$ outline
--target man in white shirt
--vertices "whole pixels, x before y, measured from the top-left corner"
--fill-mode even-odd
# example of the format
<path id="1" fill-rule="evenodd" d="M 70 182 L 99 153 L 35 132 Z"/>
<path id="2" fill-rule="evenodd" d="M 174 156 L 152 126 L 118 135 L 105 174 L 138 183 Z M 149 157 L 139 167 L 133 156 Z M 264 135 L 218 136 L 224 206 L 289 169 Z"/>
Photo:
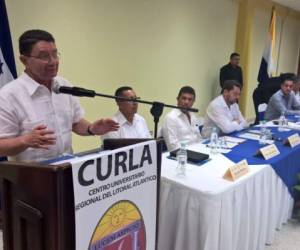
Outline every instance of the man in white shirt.
<path id="1" fill-rule="evenodd" d="M 278 119 L 281 115 L 281 114 L 288 115 L 300 115 L 300 103 L 297 99 L 295 93 L 292 91 L 294 83 L 294 76 L 288 73 L 289 74 L 282 75 L 281 78 L 281 82 L 280 89 L 272 95 L 272 96 L 269 100 L 266 111 L 265 110 L 264 118 L 269 121 L 270 120 Z"/>
<path id="2" fill-rule="evenodd" d="M 53 36 L 46 31 L 40 30 L 29 30 L 22 34 L 19 40 L 20 61 L 25 65 L 25 71 L 20 77 L 4 86 L 0 91 L 0 156 L 8 156 L 9 160 L 22 161 L 41 161 L 62 155 L 64 153 L 72 153 L 72 148 L 71 135 L 72 131 L 79 135 L 100 135 L 118 129 L 118 124 L 111 119 L 101 119 L 91 123 L 84 119 L 84 113 L 77 99 L 73 96 L 61 94 L 57 94 L 52 91 L 54 84 L 69 85 L 67 81 L 62 78 L 57 76 L 59 61 L 59 54 L 57 50 Z"/>
<path id="3" fill-rule="evenodd" d="M 185 141 L 189 144 L 198 142 L 202 139 L 199 128 L 199 121 L 194 113 L 183 110 L 178 109 L 174 109 L 166 115 L 162 131 L 168 150 L 171 151 L 176 149 L 180 147 L 180 142 Z M 195 92 L 193 88 L 189 86 L 185 86 L 180 89 L 177 99 L 177 106 L 184 108 L 192 108 L 195 101 Z"/>
<path id="4" fill-rule="evenodd" d="M 110 132 L 102 136 L 102 139 L 115 138 L 150 138 L 151 136 L 148 129 L 145 119 L 137 113 L 138 107 L 138 103 L 133 101 L 117 100 L 116 101 L 119 109 L 117 113 L 113 116 L 113 120 L 120 124 L 120 128 L 116 131 Z M 138 98 L 135 92 L 132 88 L 127 86 L 124 86 L 117 89 L 115 93 L 115 97 L 116 96 L 122 97 L 134 100 Z"/>
<path id="5" fill-rule="evenodd" d="M 241 85 L 235 80 L 226 80 L 223 85 L 222 93 L 212 101 L 210 103 L 207 109 L 206 114 L 204 121 L 204 125 L 202 131 L 202 136 L 205 138 L 209 137 L 212 127 L 217 127 L 222 133 L 227 134 L 232 132 L 241 130 L 249 126 L 240 112 L 237 102 L 239 98 L 241 90 Z"/>
<path id="6" fill-rule="evenodd" d="M 300 76 L 296 76 L 294 80 L 293 89 L 293 90 L 295 94 L 295 96 L 298 102 L 300 103 Z"/>

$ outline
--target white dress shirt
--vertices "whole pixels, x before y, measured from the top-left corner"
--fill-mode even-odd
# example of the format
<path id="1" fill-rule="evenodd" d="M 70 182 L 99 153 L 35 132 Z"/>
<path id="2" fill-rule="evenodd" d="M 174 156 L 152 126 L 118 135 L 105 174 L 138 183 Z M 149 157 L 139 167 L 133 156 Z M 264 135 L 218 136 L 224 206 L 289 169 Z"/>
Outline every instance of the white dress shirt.
<path id="1" fill-rule="evenodd" d="M 145 120 L 143 117 L 137 114 L 134 115 L 133 121 L 131 124 L 119 110 L 112 118 L 115 121 L 119 123 L 120 127 L 117 131 L 110 132 L 102 136 L 102 139 L 123 138 L 150 138 L 151 136 Z"/>
<path id="2" fill-rule="evenodd" d="M 166 115 L 162 131 L 168 150 L 171 151 L 180 147 L 180 141 L 186 141 L 190 144 L 198 142 L 202 139 L 199 128 L 200 123 L 194 113 L 189 112 L 191 123 L 186 115 L 180 109 L 174 109 Z"/>
<path id="3" fill-rule="evenodd" d="M 14 157 L 9 157 L 9 160 L 22 161 L 41 161 L 62 155 L 64 153 L 72 153 L 72 142 L 71 138 L 72 132 L 72 125 L 82 119 L 84 114 L 83 110 L 80 106 L 78 100 L 73 96 L 51 92 L 43 85 L 36 82 L 24 72 L 20 77 L 4 86 L 0 91 L 0 138 L 14 138 L 29 133 L 38 125 L 45 124 L 47 128 L 55 131 L 56 141 L 56 145 L 51 145 L 49 150 L 29 148 Z M 62 85 L 71 86 L 67 81 L 60 77 L 55 77 L 55 81 Z"/>
<path id="4" fill-rule="evenodd" d="M 288 94 L 284 94 L 281 89 L 275 93 L 273 94 L 268 103 L 267 108 L 264 115 L 264 118 L 269 121 L 270 120 L 278 119 L 281 115 L 283 113 L 286 115 L 299 115 L 300 113 L 300 103 L 297 99 L 294 92 L 292 91 Z"/>
<path id="5" fill-rule="evenodd" d="M 223 95 L 220 95 L 210 102 L 209 106 L 207 108 L 206 115 L 204 120 L 204 124 L 202 132 L 203 137 L 207 138 L 212 127 L 216 127 L 220 129 L 225 134 L 241 130 L 249 126 L 246 121 L 240 112 L 239 107 L 237 103 L 231 104 L 229 107 L 226 103 Z"/>

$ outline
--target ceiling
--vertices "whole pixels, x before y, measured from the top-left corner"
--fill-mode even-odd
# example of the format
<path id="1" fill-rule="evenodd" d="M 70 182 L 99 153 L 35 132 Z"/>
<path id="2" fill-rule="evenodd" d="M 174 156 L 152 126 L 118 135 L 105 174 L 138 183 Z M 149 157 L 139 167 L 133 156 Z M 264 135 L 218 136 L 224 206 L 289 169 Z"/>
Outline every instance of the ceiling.
<path id="1" fill-rule="evenodd" d="M 271 0 L 274 2 L 278 3 L 282 5 L 290 8 L 300 12 L 300 0 Z"/>

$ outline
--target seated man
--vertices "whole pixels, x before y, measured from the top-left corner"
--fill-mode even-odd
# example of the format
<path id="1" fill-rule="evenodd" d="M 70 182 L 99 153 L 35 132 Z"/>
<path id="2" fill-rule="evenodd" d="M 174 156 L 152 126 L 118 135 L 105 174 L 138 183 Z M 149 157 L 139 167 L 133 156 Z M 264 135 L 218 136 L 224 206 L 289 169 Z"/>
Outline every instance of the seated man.
<path id="1" fill-rule="evenodd" d="M 227 134 L 232 132 L 241 130 L 249 126 L 240 112 L 237 102 L 239 98 L 241 90 L 241 85 L 235 80 L 226 80 L 223 85 L 221 94 L 212 101 L 210 103 L 206 111 L 206 116 L 204 120 L 204 124 L 202 134 L 205 138 L 209 137 L 210 133 L 212 127 L 216 127 L 220 129 L 222 133 Z"/>
<path id="2" fill-rule="evenodd" d="M 279 118 L 281 114 L 289 115 L 296 114 L 300 115 L 300 103 L 297 99 L 294 92 L 292 91 L 293 83 L 294 78 L 290 76 L 287 76 L 282 78 L 281 83 L 281 89 L 276 92 L 270 99 L 265 114 L 265 119 L 267 120 L 271 120 Z"/>
<path id="3" fill-rule="evenodd" d="M 110 132 L 102 136 L 102 139 L 115 138 L 150 138 L 151 136 L 145 120 L 143 117 L 137 114 L 138 104 L 137 102 L 120 100 L 115 100 L 120 110 L 113 116 L 113 120 L 118 121 L 120 128 L 116 131 Z M 114 95 L 131 99 L 138 99 L 133 89 L 127 86 L 124 86 L 117 89 Z"/>
<path id="4" fill-rule="evenodd" d="M 171 151 L 180 147 L 180 141 L 187 141 L 189 144 L 197 142 L 201 140 L 201 136 L 199 128 L 198 120 L 194 113 L 183 110 L 178 109 L 174 109 L 166 115 L 164 124 L 162 130 L 163 136 L 165 140 L 168 150 Z M 184 108 L 192 108 L 195 100 L 195 92 L 193 88 L 188 86 L 185 86 L 180 89 L 177 99 L 177 106 Z"/>
<path id="5" fill-rule="evenodd" d="M 293 86 L 293 90 L 295 94 L 296 98 L 298 101 L 299 103 L 300 101 L 300 76 L 296 76 L 298 77 L 295 77 Z"/>

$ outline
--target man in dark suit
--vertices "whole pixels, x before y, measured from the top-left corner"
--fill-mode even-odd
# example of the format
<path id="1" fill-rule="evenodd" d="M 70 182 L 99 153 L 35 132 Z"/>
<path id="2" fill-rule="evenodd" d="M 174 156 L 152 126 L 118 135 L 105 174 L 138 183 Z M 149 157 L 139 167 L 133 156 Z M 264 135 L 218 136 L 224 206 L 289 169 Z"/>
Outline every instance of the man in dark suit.
<path id="1" fill-rule="evenodd" d="M 224 81 L 229 80 L 235 80 L 239 82 L 242 87 L 243 85 L 243 79 L 242 70 L 240 66 L 239 67 L 240 55 L 237 53 L 235 52 L 230 55 L 230 62 L 222 67 L 220 70 L 220 85 L 222 89 L 223 87 Z"/>

